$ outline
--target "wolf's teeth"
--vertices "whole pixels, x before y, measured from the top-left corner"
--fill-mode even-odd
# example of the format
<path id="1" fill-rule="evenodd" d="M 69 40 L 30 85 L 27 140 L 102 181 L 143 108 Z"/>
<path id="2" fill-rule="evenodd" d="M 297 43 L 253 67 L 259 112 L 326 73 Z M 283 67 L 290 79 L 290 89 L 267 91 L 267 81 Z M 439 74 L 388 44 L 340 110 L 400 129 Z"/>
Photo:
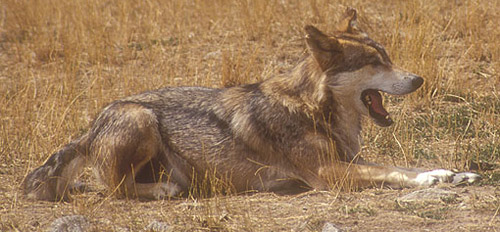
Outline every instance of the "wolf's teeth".
<path id="1" fill-rule="evenodd" d="M 371 97 L 367 95 L 365 98 L 366 102 L 370 105 L 372 104 Z"/>

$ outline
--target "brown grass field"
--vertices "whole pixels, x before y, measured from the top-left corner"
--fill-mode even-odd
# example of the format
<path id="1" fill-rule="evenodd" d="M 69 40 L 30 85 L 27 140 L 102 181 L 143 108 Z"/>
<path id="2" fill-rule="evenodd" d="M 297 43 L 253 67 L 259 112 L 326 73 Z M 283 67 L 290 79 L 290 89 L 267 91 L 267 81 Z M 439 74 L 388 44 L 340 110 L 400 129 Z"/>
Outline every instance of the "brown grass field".
<path id="1" fill-rule="evenodd" d="M 83 215 L 92 223 L 90 231 L 140 231 L 153 221 L 166 222 L 173 231 L 320 231 L 324 221 L 333 223 L 347 231 L 500 231 L 500 10 L 500 0 L 462 0 L 446 1 L 424 0 L 404 1 L 390 0 L 372 1 L 350 0 L 329 1 L 323 0 L 237 0 L 233 1 L 177 0 L 166 1 L 98 0 L 0 0 L 0 231 L 45 231 L 55 219 L 67 215 Z M 363 156 L 372 162 L 408 167 L 445 168 L 460 171 L 471 170 L 483 176 L 482 183 L 472 186 L 438 186 L 458 193 L 457 197 L 405 205 L 398 204 L 395 199 L 416 190 L 369 189 L 355 192 L 330 191 L 288 196 L 260 193 L 249 196 L 222 195 L 206 199 L 174 199 L 162 201 L 122 200 L 107 196 L 95 180 L 86 173 L 82 178 L 92 186 L 91 191 L 76 195 L 70 203 L 36 202 L 25 199 L 19 189 L 23 177 L 62 146 L 84 132 L 103 106 L 116 99 L 147 90 L 170 86 L 194 85 L 220 87 L 259 81 L 286 70 L 293 66 L 305 51 L 303 26 L 312 24 L 327 32 L 334 30 L 336 21 L 347 5 L 358 8 L 359 24 L 371 37 L 385 46 L 394 63 L 425 78 L 424 86 L 415 93 L 403 98 L 385 96 L 385 104 L 396 122 L 392 127 L 380 128 L 367 119 L 364 123 L 364 137 Z"/>

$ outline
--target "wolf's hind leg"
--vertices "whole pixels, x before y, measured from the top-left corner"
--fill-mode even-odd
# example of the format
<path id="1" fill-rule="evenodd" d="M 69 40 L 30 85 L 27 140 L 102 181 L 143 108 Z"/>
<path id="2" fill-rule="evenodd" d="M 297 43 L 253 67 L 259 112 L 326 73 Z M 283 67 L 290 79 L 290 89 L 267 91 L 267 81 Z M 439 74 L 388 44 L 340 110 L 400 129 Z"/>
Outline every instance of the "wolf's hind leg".
<path id="1" fill-rule="evenodd" d="M 163 175 L 159 173 L 154 173 L 150 175 L 146 175 L 143 173 L 154 172 L 166 172 L 160 168 L 152 168 L 149 164 L 155 163 L 155 167 L 166 166 L 160 162 L 165 160 L 157 157 L 164 155 L 164 149 L 158 126 L 158 122 L 156 116 L 152 110 L 136 103 L 115 103 L 107 108 L 96 121 L 94 130 L 99 131 L 92 145 L 93 154 L 98 176 L 108 186 L 109 190 L 123 196 L 135 198 L 160 198 L 173 195 L 178 192 L 175 183 L 163 182 L 164 181 L 170 181 L 169 178 L 154 178 Z M 138 174 L 141 184 L 136 180 Z"/>

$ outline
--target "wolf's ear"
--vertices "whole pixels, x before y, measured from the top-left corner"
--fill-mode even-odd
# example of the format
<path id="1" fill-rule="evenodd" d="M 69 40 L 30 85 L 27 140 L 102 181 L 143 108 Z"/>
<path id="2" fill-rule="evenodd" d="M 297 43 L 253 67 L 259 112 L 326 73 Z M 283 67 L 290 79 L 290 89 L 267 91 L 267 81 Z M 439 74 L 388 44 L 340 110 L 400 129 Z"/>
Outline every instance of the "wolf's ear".
<path id="1" fill-rule="evenodd" d="M 360 30 L 357 26 L 357 13 L 356 9 L 349 7 L 347 7 L 342 19 L 338 25 L 337 29 L 342 32 L 352 33 L 356 33 L 360 32 Z"/>
<path id="2" fill-rule="evenodd" d="M 336 53 L 342 53 L 342 48 L 340 44 L 337 39 L 328 36 L 323 33 L 313 26 L 308 25 L 305 27 L 306 35 L 306 41 L 308 49 L 317 61 L 324 72 L 330 66 L 332 61 L 332 56 Z"/>

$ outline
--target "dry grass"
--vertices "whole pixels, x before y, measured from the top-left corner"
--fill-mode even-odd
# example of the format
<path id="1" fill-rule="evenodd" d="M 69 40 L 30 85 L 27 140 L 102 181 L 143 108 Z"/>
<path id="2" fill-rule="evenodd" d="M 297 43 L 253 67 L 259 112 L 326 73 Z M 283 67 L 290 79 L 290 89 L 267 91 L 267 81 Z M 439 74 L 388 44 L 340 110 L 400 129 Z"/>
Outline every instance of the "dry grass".
<path id="1" fill-rule="evenodd" d="M 328 220 L 353 230 L 419 230 L 425 228 L 433 230 L 499 230 L 500 138 L 500 42 L 500 1 L 437 1 L 426 0 L 406 1 L 385 0 L 377 1 L 344 0 L 335 2 L 319 0 L 298 1 L 225 1 L 183 0 L 179 1 L 17 0 L 1 0 L 0 8 L 0 231 L 23 231 L 44 229 L 54 218 L 71 214 L 82 214 L 96 223 L 95 231 L 127 229 L 138 231 L 154 219 L 167 222 L 179 229 L 194 230 L 248 231 L 315 230 L 322 220 Z M 435 168 L 440 167 L 464 170 L 483 164 L 479 169 L 485 178 L 482 186 L 464 187 L 465 197 L 459 202 L 449 202 L 423 212 L 394 206 L 393 197 L 409 191 L 369 190 L 357 193 L 325 193 L 288 197 L 260 194 L 253 196 L 222 196 L 204 200 L 179 200 L 167 202 L 144 202 L 117 200 L 95 192 L 80 195 L 70 204 L 25 201 L 18 191 L 19 184 L 28 171 L 39 165 L 55 150 L 83 132 L 102 107 L 113 100 L 132 94 L 165 86 L 194 85 L 217 87 L 258 81 L 283 71 L 294 65 L 304 50 L 303 26 L 313 24 L 326 31 L 332 30 L 339 15 L 347 5 L 358 8 L 360 25 L 376 40 L 385 45 L 395 63 L 424 77 L 425 85 L 417 93 L 403 99 L 386 97 L 386 105 L 398 123 L 389 128 L 380 128 L 369 122 L 365 123 L 363 156 L 375 162 L 405 166 Z"/>

